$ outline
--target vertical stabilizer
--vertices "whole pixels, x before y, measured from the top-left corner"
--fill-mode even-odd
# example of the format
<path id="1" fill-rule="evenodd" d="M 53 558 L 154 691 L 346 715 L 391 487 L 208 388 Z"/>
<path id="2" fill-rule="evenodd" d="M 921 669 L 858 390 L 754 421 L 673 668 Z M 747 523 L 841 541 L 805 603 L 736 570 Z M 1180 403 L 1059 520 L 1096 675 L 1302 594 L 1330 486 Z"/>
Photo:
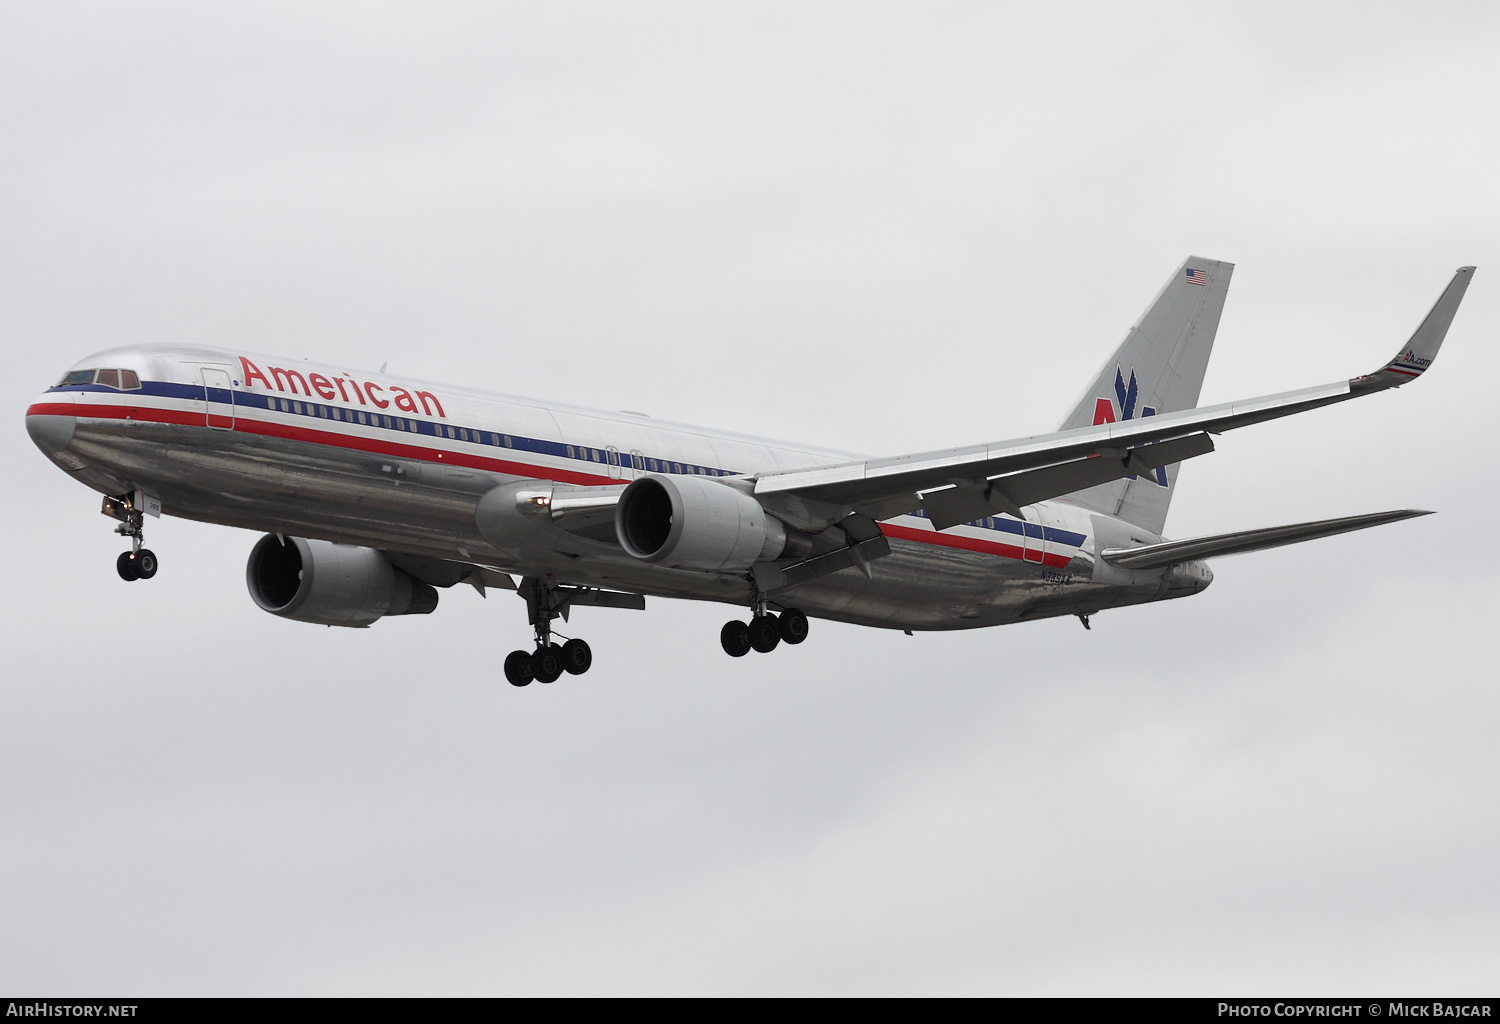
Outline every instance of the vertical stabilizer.
<path id="1" fill-rule="evenodd" d="M 1061 424 L 1063 430 L 1196 408 L 1233 269 L 1234 264 L 1189 256 L 1142 315 Z M 1156 470 L 1151 477 L 1133 477 L 1068 495 L 1072 500 L 1161 534 L 1180 466 L 1176 464 Z"/>

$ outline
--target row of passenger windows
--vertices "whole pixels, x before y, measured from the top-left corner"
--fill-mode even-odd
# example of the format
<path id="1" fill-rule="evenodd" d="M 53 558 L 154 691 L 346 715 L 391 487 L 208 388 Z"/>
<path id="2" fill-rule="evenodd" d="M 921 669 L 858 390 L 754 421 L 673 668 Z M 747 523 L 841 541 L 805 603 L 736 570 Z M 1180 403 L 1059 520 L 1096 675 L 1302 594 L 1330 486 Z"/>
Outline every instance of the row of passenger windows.
<path id="1" fill-rule="evenodd" d="M 429 433 L 461 441 L 510 448 L 517 447 L 516 440 L 510 435 L 444 424 L 428 424 L 415 420 L 273 397 L 267 399 L 268 408 L 289 413 L 418 433 Z M 567 458 L 614 466 L 624 465 L 635 470 L 685 475 L 730 476 L 730 472 L 714 468 L 650 458 L 637 454 L 622 455 L 618 452 L 579 446 L 566 445 Z"/>
<path id="2" fill-rule="evenodd" d="M 136 370 L 107 368 L 77 370 L 68 372 L 58 386 L 73 386 L 95 384 L 103 385 L 119 390 L 137 390 L 142 387 Z"/>
<path id="3" fill-rule="evenodd" d="M 302 415 L 349 422 L 414 432 L 420 432 L 419 422 L 401 417 L 383 416 L 356 410 L 272 398 L 267 400 L 268 407 L 274 410 L 278 401 L 281 411 Z"/>
<path id="4" fill-rule="evenodd" d="M 691 464 L 672 462 L 651 458 L 635 453 L 622 453 L 612 450 L 603 451 L 587 447 L 577 447 L 570 445 L 565 447 L 568 458 L 620 466 L 640 471 L 685 475 L 728 476 L 734 475 L 728 471 Z"/>

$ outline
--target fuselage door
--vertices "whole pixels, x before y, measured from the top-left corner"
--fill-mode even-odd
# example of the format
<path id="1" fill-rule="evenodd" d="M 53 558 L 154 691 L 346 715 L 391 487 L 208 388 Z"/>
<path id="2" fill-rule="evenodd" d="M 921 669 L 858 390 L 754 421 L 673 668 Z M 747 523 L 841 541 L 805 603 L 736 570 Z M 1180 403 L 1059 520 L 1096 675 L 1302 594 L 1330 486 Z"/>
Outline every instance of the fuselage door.
<path id="1" fill-rule="evenodd" d="M 646 468 L 645 456 L 638 450 L 632 450 L 629 457 L 628 471 L 626 475 L 628 479 L 636 479 Z"/>
<path id="2" fill-rule="evenodd" d="M 619 450 L 613 446 L 609 446 L 606 450 L 606 458 L 608 466 L 609 479 L 616 480 L 620 479 L 622 475 L 621 458 Z"/>
<path id="3" fill-rule="evenodd" d="M 1028 562 L 1041 563 L 1044 558 L 1044 537 L 1043 528 L 1040 524 L 1025 520 L 1022 525 L 1024 538 L 1024 560 Z"/>
<path id="4" fill-rule="evenodd" d="M 230 375 L 226 370 L 216 368 L 206 367 L 200 370 L 205 389 L 205 402 L 206 422 L 208 427 L 223 429 L 232 429 L 234 425 L 234 413 L 233 394 Z"/>

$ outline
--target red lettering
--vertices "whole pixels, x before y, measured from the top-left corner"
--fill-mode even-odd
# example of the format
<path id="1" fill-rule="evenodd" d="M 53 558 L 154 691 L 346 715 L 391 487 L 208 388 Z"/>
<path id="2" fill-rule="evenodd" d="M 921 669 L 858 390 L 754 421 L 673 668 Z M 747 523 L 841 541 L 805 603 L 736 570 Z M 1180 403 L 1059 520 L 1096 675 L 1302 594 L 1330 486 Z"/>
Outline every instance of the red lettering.
<path id="1" fill-rule="evenodd" d="M 327 400 L 332 400 L 335 393 L 330 381 L 324 376 L 318 373 L 310 373 L 309 380 L 314 390 L 322 397 Z"/>
<path id="2" fill-rule="evenodd" d="M 1112 403 L 1109 399 L 1097 398 L 1093 422 L 1095 426 L 1103 424 L 1116 422 Z"/>
<path id="3" fill-rule="evenodd" d="M 349 381 L 356 398 L 362 405 L 367 404 L 359 383 L 351 378 Z M 342 384 L 340 380 L 340 390 L 343 391 Z"/>
<path id="4" fill-rule="evenodd" d="M 418 410 L 412 396 L 408 390 L 402 387 L 396 386 L 391 386 L 389 390 L 395 395 L 394 401 L 398 409 L 415 414 Z"/>
<path id="5" fill-rule="evenodd" d="M 342 399 L 344 402 L 348 402 L 348 398 L 344 386 L 345 381 L 341 378 L 335 378 L 334 382 L 337 386 Z"/>
<path id="6" fill-rule="evenodd" d="M 239 357 L 242 367 L 244 379 L 244 386 L 250 387 L 253 380 L 258 378 L 269 391 L 270 383 L 256 365 L 244 357 Z"/>
<path id="7" fill-rule="evenodd" d="M 389 406 L 389 401 L 383 400 L 376 397 L 375 392 L 383 389 L 378 385 L 371 383 L 366 383 L 365 389 L 368 394 L 371 401 L 378 407 L 383 409 Z"/>
<path id="8" fill-rule="evenodd" d="M 432 415 L 428 405 L 428 401 L 430 398 L 432 402 L 437 408 L 437 413 L 440 418 L 446 418 L 443 408 L 437 398 L 429 392 L 423 391 L 418 391 L 415 396 L 421 399 L 423 410 L 426 415 Z"/>
<path id="9" fill-rule="evenodd" d="M 303 393 L 310 397 L 312 393 L 305 380 L 300 373 L 294 370 L 285 370 L 278 367 L 268 366 L 268 370 L 279 391 L 290 390 L 292 394 Z M 299 382 L 301 386 L 301 391 L 297 390 Z M 283 388 L 283 381 L 289 386 Z"/>

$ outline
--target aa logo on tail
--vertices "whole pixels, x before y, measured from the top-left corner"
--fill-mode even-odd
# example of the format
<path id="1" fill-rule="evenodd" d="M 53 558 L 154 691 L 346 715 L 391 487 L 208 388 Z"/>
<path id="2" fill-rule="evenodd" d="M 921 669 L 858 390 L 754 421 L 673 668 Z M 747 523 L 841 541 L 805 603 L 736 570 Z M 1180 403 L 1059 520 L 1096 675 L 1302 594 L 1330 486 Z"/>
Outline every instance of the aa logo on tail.
<path id="1" fill-rule="evenodd" d="M 1139 394 L 1139 389 L 1136 374 L 1133 368 L 1127 385 L 1121 370 L 1118 365 L 1114 387 L 1118 408 L 1118 416 L 1115 403 L 1108 398 L 1097 398 L 1093 421 L 1094 426 L 1136 418 L 1136 405 Z M 1165 467 L 1158 467 L 1150 478 L 1161 487 L 1169 487 Z M 1155 415 L 1157 410 L 1149 406 L 1142 406 L 1139 412 L 1141 418 Z M 1130 480 L 1137 479 L 1131 475 Z"/>

